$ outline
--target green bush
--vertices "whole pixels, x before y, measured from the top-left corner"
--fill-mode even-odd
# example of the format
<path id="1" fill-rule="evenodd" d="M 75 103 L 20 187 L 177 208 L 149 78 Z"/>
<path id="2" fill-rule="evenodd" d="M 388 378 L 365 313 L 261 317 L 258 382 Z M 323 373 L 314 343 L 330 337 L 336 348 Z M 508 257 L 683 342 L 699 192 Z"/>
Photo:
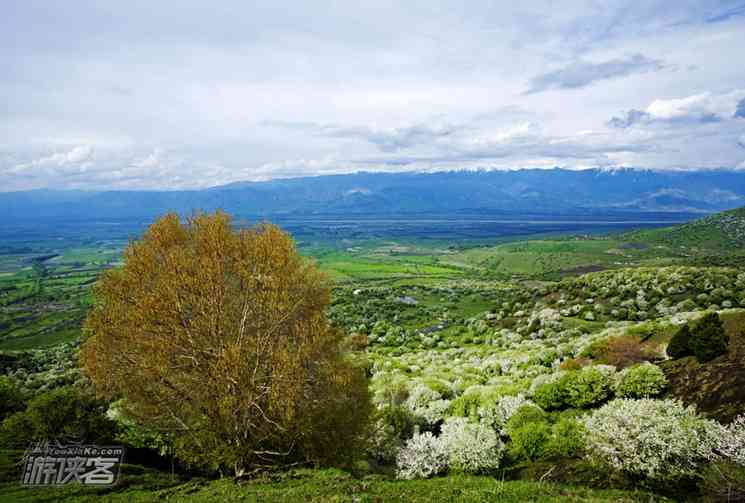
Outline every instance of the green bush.
<path id="1" fill-rule="evenodd" d="M 625 398 L 649 398 L 660 395 L 665 389 L 667 382 L 664 372 L 658 366 L 648 363 L 644 363 L 625 369 L 618 374 L 615 387 L 615 391 L 617 396 Z"/>
<path id="2" fill-rule="evenodd" d="M 450 411 L 451 415 L 459 417 L 477 417 L 477 411 L 481 404 L 481 396 L 477 393 L 467 393 L 469 394 L 464 394 L 452 401 L 450 407 Z"/>
<path id="3" fill-rule="evenodd" d="M 421 429 L 425 426 L 425 422 L 414 414 L 406 407 L 396 405 L 384 407 L 379 413 L 379 418 L 385 424 L 391 427 L 395 435 L 401 440 L 406 440 L 412 437 L 417 428 Z"/>
<path id="4" fill-rule="evenodd" d="M 424 385 L 434 391 L 440 394 L 443 399 L 451 399 L 453 396 L 453 391 L 449 385 L 445 382 L 439 379 L 430 378 L 423 381 Z"/>
<path id="5" fill-rule="evenodd" d="M 0 421 L 4 420 L 8 416 L 25 408 L 24 400 L 25 398 L 23 393 L 15 381 L 6 376 L 0 376 Z"/>
<path id="6" fill-rule="evenodd" d="M 565 398 L 563 393 L 563 389 L 558 381 L 554 381 L 552 382 L 544 383 L 536 388 L 532 397 L 533 401 L 545 410 L 556 410 L 562 408 L 565 402 Z"/>
<path id="7" fill-rule="evenodd" d="M 508 435 L 512 436 L 512 432 L 526 425 L 535 423 L 548 422 L 548 414 L 540 408 L 533 405 L 523 405 L 509 418 L 506 424 L 505 429 Z"/>
<path id="8" fill-rule="evenodd" d="M 727 352 L 727 348 L 728 338 L 726 334 L 722 323 L 717 313 L 712 312 L 707 314 L 702 318 L 692 327 L 689 342 L 690 349 L 699 361 L 706 362 L 711 360 Z"/>
<path id="9" fill-rule="evenodd" d="M 115 423 L 106 417 L 108 404 L 97 399 L 87 392 L 70 387 L 63 387 L 38 395 L 29 402 L 26 410 L 15 413 L 4 420 L 0 426 L 0 443 L 10 448 L 26 448 L 31 442 L 51 440 L 70 441 L 77 441 L 85 443 L 107 443 L 114 439 L 116 431 Z"/>
<path id="10" fill-rule="evenodd" d="M 611 392 L 610 379 L 605 375 L 596 369 L 589 367 L 579 371 L 568 373 L 560 379 L 559 383 L 563 390 L 566 405 L 577 408 L 589 408 L 602 402 L 610 396 Z"/>
<path id="11" fill-rule="evenodd" d="M 519 427 L 511 431 L 510 436 L 511 441 L 510 448 L 510 453 L 516 458 L 532 461 L 539 459 L 548 453 L 548 448 L 552 438 L 552 431 L 550 425 L 545 422 L 530 422 Z"/>
<path id="12" fill-rule="evenodd" d="M 553 455 L 567 457 L 579 455 L 583 450 L 585 445 L 585 429 L 583 424 L 576 419 L 568 417 L 564 417 L 552 426 L 552 435 L 550 441 L 547 446 L 547 452 Z"/>
<path id="13" fill-rule="evenodd" d="M 666 350 L 667 355 L 672 358 L 681 358 L 686 356 L 690 356 L 693 354 L 690 348 L 689 343 L 691 334 L 690 329 L 686 323 L 674 334 L 669 343 Z"/>
<path id="14" fill-rule="evenodd" d="M 603 402 L 611 395 L 610 379 L 600 371 L 592 367 L 587 367 L 581 370 L 568 371 L 556 381 L 545 383 L 537 387 L 532 398 L 538 405 L 547 410 L 558 410 L 569 407 L 578 408 L 588 408 Z"/>

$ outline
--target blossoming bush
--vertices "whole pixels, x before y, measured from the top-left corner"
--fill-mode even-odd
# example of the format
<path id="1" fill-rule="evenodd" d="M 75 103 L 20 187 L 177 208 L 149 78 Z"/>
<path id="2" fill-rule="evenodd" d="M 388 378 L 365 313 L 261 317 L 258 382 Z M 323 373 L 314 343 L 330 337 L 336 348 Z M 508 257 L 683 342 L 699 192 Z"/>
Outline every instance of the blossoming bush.
<path id="1" fill-rule="evenodd" d="M 451 418 L 445 421 L 439 439 L 447 453 L 450 468 L 457 471 L 475 474 L 488 472 L 498 468 L 504 447 L 494 430 L 487 424 L 470 422 L 464 418 Z"/>
<path id="2" fill-rule="evenodd" d="M 398 453 L 396 460 L 398 478 L 405 479 L 426 478 L 446 472 L 448 464 L 448 453 L 443 442 L 438 438 L 433 436 L 431 432 L 427 432 L 420 434 L 415 434 Z"/>
<path id="3" fill-rule="evenodd" d="M 496 401 L 489 404 L 482 405 L 478 410 L 478 415 L 481 421 L 485 422 L 497 431 L 503 434 L 506 434 L 505 428 L 508 420 L 523 406 L 528 405 L 534 405 L 533 402 L 525 398 L 521 393 L 516 396 L 503 396 Z"/>
<path id="4" fill-rule="evenodd" d="M 694 474 L 701 463 L 714 458 L 713 451 L 721 435 L 721 427 L 715 422 L 701 418 L 692 407 L 686 407 L 676 400 L 628 399 L 616 399 L 594 412 L 585 422 L 589 452 L 600 461 L 608 465 L 631 474 L 645 476 L 651 479 L 672 480 Z"/>
<path id="5" fill-rule="evenodd" d="M 413 414 L 422 418 L 430 425 L 434 424 L 441 420 L 446 416 L 446 412 L 450 406 L 450 401 L 442 399 L 441 394 L 434 390 L 426 386 L 420 384 L 413 388 L 410 392 L 405 404 Z"/>
<path id="6" fill-rule="evenodd" d="M 614 386 L 617 397 L 625 398 L 650 398 L 658 395 L 662 393 L 667 385 L 667 381 L 663 371 L 658 366 L 649 363 L 645 363 L 622 370 L 616 377 Z"/>
<path id="7" fill-rule="evenodd" d="M 730 424 L 723 431 L 717 447 L 718 452 L 723 456 L 733 462 L 741 466 L 745 467 L 745 415 L 740 415 Z"/>

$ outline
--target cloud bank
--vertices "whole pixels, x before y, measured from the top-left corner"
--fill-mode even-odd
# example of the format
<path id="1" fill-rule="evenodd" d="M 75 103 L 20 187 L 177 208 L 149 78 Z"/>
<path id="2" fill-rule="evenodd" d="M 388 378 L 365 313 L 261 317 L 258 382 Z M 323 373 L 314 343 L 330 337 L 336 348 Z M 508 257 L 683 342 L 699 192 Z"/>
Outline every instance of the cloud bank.
<path id="1" fill-rule="evenodd" d="M 226 0 L 211 4 L 189 0 L 102 2 L 71 0 L 67 2 L 7 2 L 0 23 L 0 191 L 45 188 L 113 189 L 198 188 L 245 180 L 365 171 L 548 168 L 555 166 L 577 168 L 626 166 L 661 169 L 700 169 L 745 166 L 745 65 L 738 64 L 745 41 L 745 8 L 740 0 L 650 0 L 646 2 L 569 0 L 558 9 L 551 1 L 496 4 L 478 0 L 461 4 L 436 0 L 405 5 L 399 2 L 263 1 Z"/>

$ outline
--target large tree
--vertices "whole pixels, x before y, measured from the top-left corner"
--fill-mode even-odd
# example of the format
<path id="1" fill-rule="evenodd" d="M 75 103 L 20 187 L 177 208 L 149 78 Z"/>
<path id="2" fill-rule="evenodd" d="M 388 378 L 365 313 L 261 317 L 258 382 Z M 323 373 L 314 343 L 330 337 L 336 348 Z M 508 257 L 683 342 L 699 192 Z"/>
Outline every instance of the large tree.
<path id="1" fill-rule="evenodd" d="M 230 467 L 240 476 L 248 468 L 297 462 L 335 463 L 353 455 L 371 409 L 365 372 L 349 360 L 340 347 L 340 334 L 328 324 L 324 313 L 330 298 L 329 284 L 314 265 L 299 255 L 291 238 L 273 225 L 260 225 L 249 230 L 234 231 L 229 216 L 220 212 L 209 215 L 197 215 L 182 223 L 177 215 L 169 214 L 152 224 L 141 240 L 132 242 L 124 252 L 124 266 L 104 273 L 95 289 L 95 303 L 84 325 L 89 335 L 81 351 L 82 365 L 103 397 L 124 399 L 126 415 L 149 428 L 169 432 L 175 440 L 174 451 L 183 460 L 200 465 Z"/>

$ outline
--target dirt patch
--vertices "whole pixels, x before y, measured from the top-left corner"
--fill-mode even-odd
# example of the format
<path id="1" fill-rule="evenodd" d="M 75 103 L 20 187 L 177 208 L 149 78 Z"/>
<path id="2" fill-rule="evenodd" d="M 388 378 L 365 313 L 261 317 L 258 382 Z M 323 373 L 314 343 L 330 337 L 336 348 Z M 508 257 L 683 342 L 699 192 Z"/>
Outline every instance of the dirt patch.
<path id="1" fill-rule="evenodd" d="M 681 400 L 686 404 L 695 404 L 700 412 L 708 416 L 727 423 L 740 414 L 745 413 L 745 366 L 742 361 L 737 361 L 727 356 L 723 356 L 705 364 L 698 363 L 694 357 L 688 357 L 673 361 L 665 362 L 660 365 L 664 371 L 668 379 L 670 387 L 670 395 Z"/>

